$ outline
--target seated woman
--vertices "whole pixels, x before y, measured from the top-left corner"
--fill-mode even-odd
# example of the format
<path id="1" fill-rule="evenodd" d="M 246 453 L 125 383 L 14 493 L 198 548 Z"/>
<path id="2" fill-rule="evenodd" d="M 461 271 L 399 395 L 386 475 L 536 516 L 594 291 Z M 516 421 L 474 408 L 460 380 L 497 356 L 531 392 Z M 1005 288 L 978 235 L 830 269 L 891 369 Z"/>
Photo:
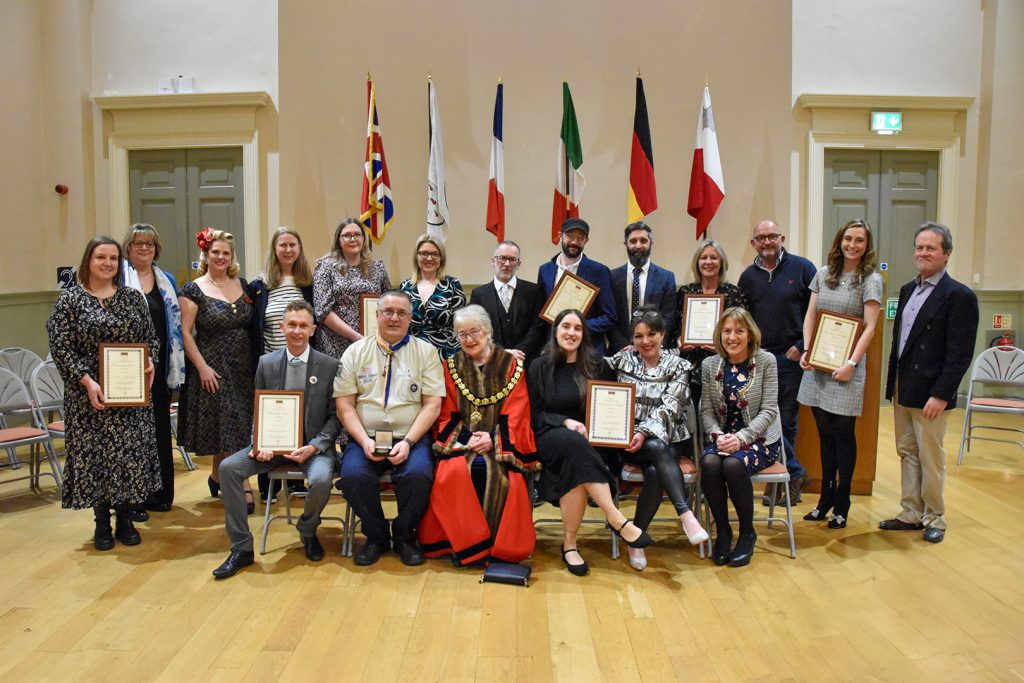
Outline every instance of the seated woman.
<path id="1" fill-rule="evenodd" d="M 761 333 L 747 310 L 735 307 L 726 310 L 717 323 L 714 335 L 717 354 L 704 360 L 701 371 L 704 390 L 700 408 L 700 417 L 706 445 L 701 463 L 702 489 L 718 530 L 712 554 L 716 565 L 745 566 L 751 561 L 756 535 L 753 528 L 753 493 L 750 475 L 774 465 L 786 471 L 778 461 L 782 437 L 777 400 L 778 387 L 776 361 L 773 355 L 760 349 Z M 739 539 L 733 549 L 726 498 L 732 498 L 739 522 Z"/>
<path id="2" fill-rule="evenodd" d="M 611 491 L 616 481 L 601 454 L 589 443 L 584 421 L 586 380 L 602 378 L 602 370 L 608 370 L 591 344 L 583 313 L 577 310 L 565 310 L 557 315 L 552 326 L 551 336 L 541 356 L 531 364 L 528 375 L 528 386 L 533 426 L 540 460 L 544 468 L 541 480 L 541 496 L 559 506 L 564 528 L 562 559 L 569 571 L 576 576 L 584 576 L 590 570 L 577 549 L 576 536 L 586 508 L 588 494 L 604 514 L 609 526 L 632 548 L 644 548 L 652 542 L 650 536 L 628 520 L 615 505 Z"/>
<path id="3" fill-rule="evenodd" d="M 529 420 L 529 403 L 523 362 L 493 343 L 491 319 L 484 307 L 473 305 L 455 312 L 454 329 L 462 349 L 446 361 L 446 393 L 435 429 L 434 451 L 438 462 L 428 509 L 418 529 L 421 548 L 428 557 L 451 556 L 454 565 L 466 565 L 492 557 L 507 562 L 521 562 L 533 552 L 536 538 L 532 520 L 532 510 L 524 474 L 540 468 Z"/>
<path id="4" fill-rule="evenodd" d="M 707 541 L 708 535 L 689 507 L 679 461 L 683 454 L 683 442 L 690 438 L 685 421 L 685 411 L 690 399 L 689 380 L 691 365 L 677 354 L 662 348 L 665 335 L 664 320 L 655 306 L 645 306 L 633 312 L 631 338 L 633 347 L 605 360 L 616 372 L 618 381 L 636 385 L 635 433 L 623 456 L 625 460 L 644 469 L 644 483 L 638 498 L 633 521 L 638 528 L 646 530 L 661 504 L 663 493 L 667 493 L 690 543 L 695 545 Z M 628 548 L 629 565 L 640 572 L 648 565 L 643 548 Z"/>

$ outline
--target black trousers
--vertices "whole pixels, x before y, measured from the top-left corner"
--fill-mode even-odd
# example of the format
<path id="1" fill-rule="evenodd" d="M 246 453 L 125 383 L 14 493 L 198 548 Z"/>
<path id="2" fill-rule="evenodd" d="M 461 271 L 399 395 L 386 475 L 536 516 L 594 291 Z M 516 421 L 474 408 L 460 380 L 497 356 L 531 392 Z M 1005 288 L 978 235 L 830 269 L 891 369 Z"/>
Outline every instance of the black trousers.
<path id="1" fill-rule="evenodd" d="M 654 518 L 661 504 L 663 492 L 667 495 L 677 514 L 681 515 L 690 510 L 686 495 L 685 484 L 678 463 L 682 453 L 682 444 L 669 444 L 658 438 L 648 438 L 641 449 L 635 453 L 623 453 L 623 460 L 643 467 L 644 483 L 638 496 L 634 520 L 634 525 L 645 531 Z"/>

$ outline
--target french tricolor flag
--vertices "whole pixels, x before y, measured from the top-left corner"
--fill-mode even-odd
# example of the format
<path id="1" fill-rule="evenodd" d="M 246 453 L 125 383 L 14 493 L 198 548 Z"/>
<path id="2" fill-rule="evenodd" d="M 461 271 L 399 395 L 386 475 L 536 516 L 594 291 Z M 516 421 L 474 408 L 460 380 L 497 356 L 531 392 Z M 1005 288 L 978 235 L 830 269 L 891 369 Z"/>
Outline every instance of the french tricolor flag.
<path id="1" fill-rule="evenodd" d="M 502 124 L 503 96 L 503 84 L 499 81 L 497 88 L 493 120 L 493 130 L 489 174 L 488 200 L 486 218 L 486 230 L 494 234 L 499 243 L 505 240 L 505 217 Z"/>

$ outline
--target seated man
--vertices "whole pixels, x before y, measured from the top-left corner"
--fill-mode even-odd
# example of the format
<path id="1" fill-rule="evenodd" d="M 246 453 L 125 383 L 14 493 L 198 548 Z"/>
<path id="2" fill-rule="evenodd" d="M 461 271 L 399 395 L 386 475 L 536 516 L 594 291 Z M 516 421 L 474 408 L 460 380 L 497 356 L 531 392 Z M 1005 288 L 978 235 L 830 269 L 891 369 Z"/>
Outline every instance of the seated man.
<path id="1" fill-rule="evenodd" d="M 345 352 L 334 385 L 337 413 L 349 436 L 341 467 L 341 484 L 344 495 L 360 519 L 367 541 L 355 558 L 356 565 L 372 565 L 389 549 L 393 536 L 395 548 L 404 564 L 414 566 L 425 561 L 416 539 L 418 525 L 427 508 L 433 479 L 433 464 L 431 456 L 431 427 L 439 415 L 442 398 L 445 394 L 444 377 L 437 350 L 432 345 L 408 334 L 412 311 L 412 300 L 403 292 L 391 289 L 380 296 L 377 313 L 378 334 L 353 343 Z M 391 469 L 399 511 L 390 532 L 381 507 L 379 477 Z"/>
<path id="2" fill-rule="evenodd" d="M 225 527 L 232 544 L 228 559 L 212 572 L 217 579 L 230 577 L 254 561 L 253 540 L 248 524 L 243 484 L 250 477 L 283 465 L 302 468 L 309 484 L 303 513 L 296 524 L 307 558 L 312 561 L 322 560 L 324 552 L 316 534 L 322 512 L 329 500 L 334 467 L 337 456 L 335 442 L 340 432 L 340 423 L 333 409 L 331 386 L 339 365 L 338 360 L 312 349 L 308 342 L 316 328 L 312 306 L 303 299 L 296 299 L 287 304 L 281 325 L 288 346 L 260 357 L 255 380 L 256 390 L 304 391 L 304 446 L 288 454 L 275 455 L 269 450 L 255 450 L 252 445 L 235 453 L 222 462 L 220 468 L 221 490 L 225 514 Z"/>

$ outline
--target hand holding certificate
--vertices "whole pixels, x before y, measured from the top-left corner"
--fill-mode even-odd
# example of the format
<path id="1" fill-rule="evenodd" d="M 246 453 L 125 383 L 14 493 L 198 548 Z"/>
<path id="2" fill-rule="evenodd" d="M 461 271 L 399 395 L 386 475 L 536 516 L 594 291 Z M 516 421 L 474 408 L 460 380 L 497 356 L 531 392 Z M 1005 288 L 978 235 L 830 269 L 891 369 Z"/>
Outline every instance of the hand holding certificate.
<path id="1" fill-rule="evenodd" d="M 586 425 L 590 443 L 597 446 L 624 448 L 628 446 L 633 436 L 635 396 L 635 385 L 627 383 L 588 380 L 587 384 Z"/>
<path id="2" fill-rule="evenodd" d="M 581 311 L 585 317 L 601 290 L 587 281 L 569 272 L 564 272 L 561 278 L 555 285 L 550 295 L 541 310 L 540 317 L 551 325 L 561 311 L 573 309 Z"/>
<path id="3" fill-rule="evenodd" d="M 277 455 L 292 453 L 303 445 L 304 391 L 272 391 L 258 390 L 256 393 L 254 415 L 254 451 L 268 450 Z"/>
<path id="4" fill-rule="evenodd" d="M 99 383 L 104 397 L 104 404 L 109 407 L 149 406 L 149 394 L 147 387 L 146 373 L 148 361 L 148 347 L 144 344 L 121 344 L 101 343 L 100 348 L 99 369 L 100 379 Z"/>
<path id="5" fill-rule="evenodd" d="M 817 370 L 832 373 L 843 365 L 850 357 L 863 326 L 863 320 L 829 311 L 819 310 L 812 340 L 807 353 L 807 365 Z"/>

